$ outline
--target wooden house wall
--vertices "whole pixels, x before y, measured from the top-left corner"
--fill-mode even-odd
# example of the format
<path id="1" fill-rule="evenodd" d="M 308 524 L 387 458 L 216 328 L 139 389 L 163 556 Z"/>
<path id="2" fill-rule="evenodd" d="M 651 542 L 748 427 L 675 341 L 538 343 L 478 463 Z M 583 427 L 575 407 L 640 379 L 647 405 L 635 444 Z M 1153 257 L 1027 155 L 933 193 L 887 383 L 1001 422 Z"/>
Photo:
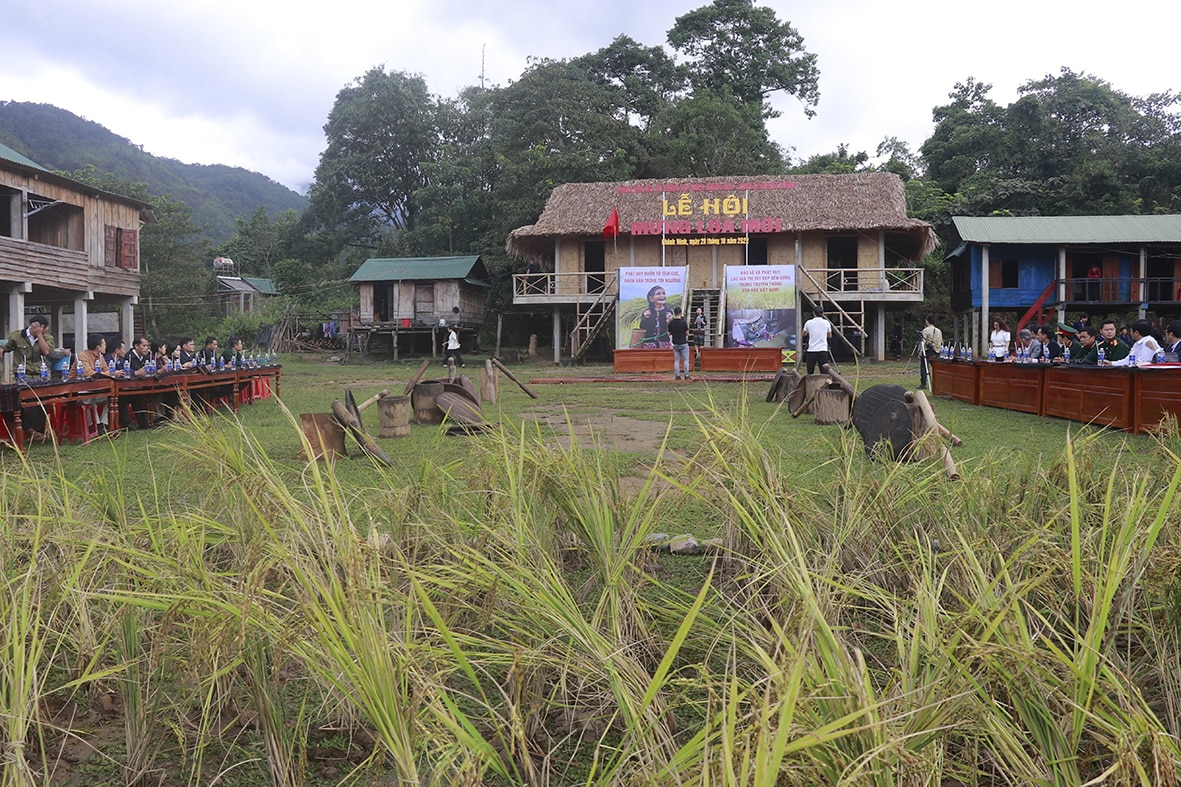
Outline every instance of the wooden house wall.
<path id="1" fill-rule="evenodd" d="M 66 204 L 48 211 L 58 211 L 54 220 L 43 222 L 30 233 L 28 220 L 21 217 L 22 225 L 12 238 L 0 238 L 4 246 L 0 255 L 0 276 L 6 280 L 29 281 L 35 286 L 50 287 L 63 290 L 92 291 L 99 295 L 126 297 L 139 294 L 139 250 L 136 242 L 133 268 L 120 268 L 117 260 L 107 261 L 104 242 L 106 226 L 112 226 L 138 233 L 141 225 L 140 210 L 138 206 L 95 195 L 89 191 L 42 179 L 33 175 L 0 169 L 0 185 Z"/>
<path id="2" fill-rule="evenodd" d="M 374 321 L 374 284 L 371 282 L 361 282 L 359 285 L 359 314 L 361 322 L 366 323 L 370 323 Z"/>

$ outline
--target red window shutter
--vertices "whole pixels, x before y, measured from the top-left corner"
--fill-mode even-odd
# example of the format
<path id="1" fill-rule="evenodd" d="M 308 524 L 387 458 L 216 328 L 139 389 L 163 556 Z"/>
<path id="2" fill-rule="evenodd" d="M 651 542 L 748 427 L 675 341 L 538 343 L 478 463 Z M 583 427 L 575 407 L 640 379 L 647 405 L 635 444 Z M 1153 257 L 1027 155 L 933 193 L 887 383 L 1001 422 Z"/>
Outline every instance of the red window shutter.
<path id="1" fill-rule="evenodd" d="M 121 233 L 121 253 L 120 257 L 121 267 L 131 270 L 137 269 L 138 234 L 138 230 L 124 229 Z"/>
<path id="2" fill-rule="evenodd" d="M 120 262 L 118 255 L 118 228 L 111 225 L 105 225 L 104 230 L 104 265 L 113 267 L 118 266 Z"/>
<path id="3" fill-rule="evenodd" d="M 1003 285 L 1003 262 L 1000 260 L 991 260 L 989 266 L 989 289 L 1000 289 Z"/>

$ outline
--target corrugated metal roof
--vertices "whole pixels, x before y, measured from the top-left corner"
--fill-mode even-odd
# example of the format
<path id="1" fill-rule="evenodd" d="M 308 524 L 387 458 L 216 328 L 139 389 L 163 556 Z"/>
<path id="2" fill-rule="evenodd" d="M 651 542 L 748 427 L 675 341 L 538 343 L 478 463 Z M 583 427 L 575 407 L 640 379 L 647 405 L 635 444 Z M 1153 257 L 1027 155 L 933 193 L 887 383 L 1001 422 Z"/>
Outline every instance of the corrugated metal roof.
<path id="1" fill-rule="evenodd" d="M 0 142 L 0 158 L 25 166 L 45 171 L 49 171 L 42 166 L 5 145 Z"/>
<path id="2" fill-rule="evenodd" d="M 1020 244 L 1025 243 L 1079 244 L 1098 243 L 1181 243 L 1181 215 L 1164 215 L 1013 217 L 952 217 L 960 238 L 967 242 Z"/>
<path id="3" fill-rule="evenodd" d="M 256 291 L 252 286 L 242 279 L 231 277 L 219 276 L 217 279 L 220 286 L 224 289 L 236 292 L 241 292 L 252 293 Z"/>
<path id="4" fill-rule="evenodd" d="M 271 280 L 266 278 L 246 277 L 241 278 L 261 294 L 268 295 L 274 295 L 278 294 L 277 290 Z"/>
<path id="5" fill-rule="evenodd" d="M 373 258 L 366 260 L 350 278 L 349 282 L 367 282 L 378 281 L 411 280 L 466 279 L 472 277 L 473 270 L 478 266 L 480 270 L 476 272 L 480 277 L 484 275 L 483 266 L 478 255 L 473 256 L 397 258 Z"/>

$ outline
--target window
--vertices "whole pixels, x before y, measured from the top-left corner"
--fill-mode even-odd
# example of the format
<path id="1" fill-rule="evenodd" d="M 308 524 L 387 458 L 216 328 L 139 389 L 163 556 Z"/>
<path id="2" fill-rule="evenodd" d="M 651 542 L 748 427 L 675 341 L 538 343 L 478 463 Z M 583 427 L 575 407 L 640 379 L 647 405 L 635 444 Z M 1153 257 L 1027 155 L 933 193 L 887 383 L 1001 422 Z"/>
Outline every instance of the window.
<path id="1" fill-rule="evenodd" d="M 137 270 L 138 230 L 124 229 L 107 224 L 104 228 L 104 260 L 106 265 L 110 267 L 118 267 L 130 270 Z"/>
<path id="2" fill-rule="evenodd" d="M 1019 262 L 1015 260 L 1002 260 L 998 259 L 989 261 L 989 289 L 1016 289 L 1019 285 Z"/>

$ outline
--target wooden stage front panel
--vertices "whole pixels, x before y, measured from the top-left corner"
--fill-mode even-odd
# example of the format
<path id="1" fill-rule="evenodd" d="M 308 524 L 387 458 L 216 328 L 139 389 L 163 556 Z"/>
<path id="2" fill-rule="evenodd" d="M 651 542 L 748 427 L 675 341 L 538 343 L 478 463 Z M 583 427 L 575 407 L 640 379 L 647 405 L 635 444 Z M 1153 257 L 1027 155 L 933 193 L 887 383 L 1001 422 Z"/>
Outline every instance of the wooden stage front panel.
<path id="1" fill-rule="evenodd" d="M 1132 429 L 1133 395 L 1132 379 L 1137 372 L 1129 368 L 1069 367 L 1057 365 L 1045 371 L 1044 414 L 1084 422 L 1104 425 L 1126 430 Z"/>
<path id="2" fill-rule="evenodd" d="M 1031 364 L 999 363 L 985 362 L 973 365 L 978 366 L 978 403 L 983 405 L 1040 415 L 1044 415 L 1043 404 L 1044 375 L 1047 369 L 1045 365 Z"/>
<path id="3" fill-rule="evenodd" d="M 1181 364 L 1156 367 L 1138 368 L 1133 376 L 1133 432 L 1144 433 L 1156 427 L 1164 417 L 1170 416 L 1181 420 Z"/>
<path id="4" fill-rule="evenodd" d="M 937 396 L 947 397 L 975 405 L 979 405 L 979 364 L 935 359 L 930 361 L 932 393 Z"/>
<path id="5" fill-rule="evenodd" d="M 700 349 L 702 371 L 728 371 L 741 372 L 764 371 L 778 371 L 782 365 L 782 348 L 776 347 L 727 348 L 704 347 Z"/>

